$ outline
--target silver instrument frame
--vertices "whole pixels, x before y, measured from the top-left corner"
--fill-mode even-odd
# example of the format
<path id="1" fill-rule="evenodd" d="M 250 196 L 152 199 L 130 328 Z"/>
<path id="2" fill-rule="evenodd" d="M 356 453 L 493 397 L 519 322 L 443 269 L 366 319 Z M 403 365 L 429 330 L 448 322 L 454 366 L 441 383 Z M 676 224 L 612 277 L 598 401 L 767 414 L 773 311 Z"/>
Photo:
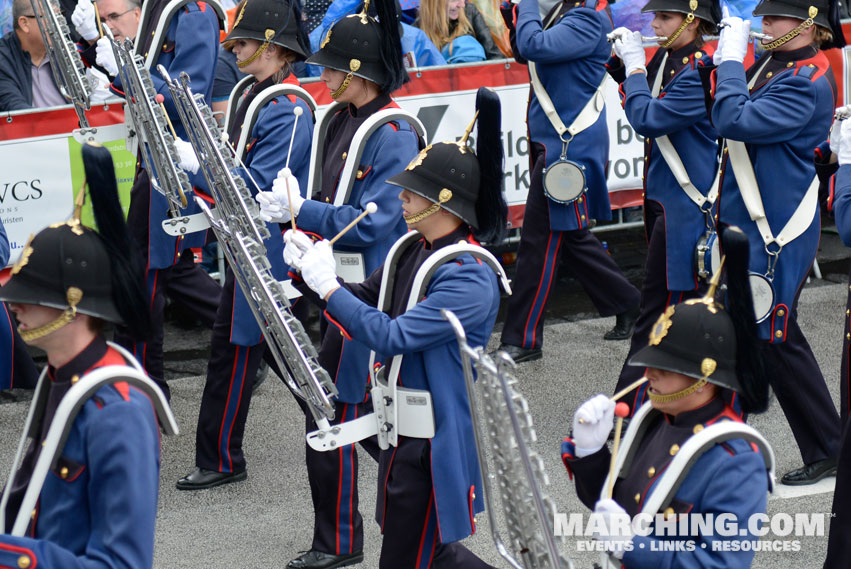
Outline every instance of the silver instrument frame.
<path id="1" fill-rule="evenodd" d="M 444 309 L 441 314 L 452 326 L 458 341 L 465 378 L 483 486 L 485 506 L 494 543 L 501 556 L 515 569 L 573 569 L 573 562 L 559 551 L 553 532 L 553 519 L 557 509 L 553 500 L 543 492 L 549 484 L 542 459 L 529 445 L 537 439 L 526 400 L 516 389 L 517 380 L 514 376 L 515 364 L 505 352 L 498 353 L 496 362 L 480 347 L 469 347 L 463 325 L 452 312 Z M 496 481 L 510 543 L 506 544 L 500 534 L 495 513 L 496 493 L 490 479 Z M 474 365 L 478 376 L 478 390 L 481 394 L 482 413 L 480 412 L 473 371 Z M 494 467 L 489 469 L 485 446 L 492 451 Z"/>
<path id="2" fill-rule="evenodd" d="M 296 396 L 304 400 L 319 429 L 330 430 L 329 422 L 335 418 L 335 407 L 332 399 L 338 392 L 328 372 L 319 365 L 317 352 L 300 321 L 294 317 L 284 287 L 272 274 L 263 240 L 270 237 L 269 229 L 260 216 L 260 210 L 249 189 L 237 170 L 246 168 L 236 157 L 234 150 L 223 135 L 211 111 L 200 94 L 192 93 L 189 75 L 183 72 L 173 80 L 162 66 L 157 67 L 165 80 L 193 148 L 198 156 L 201 169 L 216 205 L 212 210 L 206 202 L 196 196 L 195 201 L 208 219 L 228 262 L 265 337 L 267 345 L 285 377 L 284 381 Z"/>

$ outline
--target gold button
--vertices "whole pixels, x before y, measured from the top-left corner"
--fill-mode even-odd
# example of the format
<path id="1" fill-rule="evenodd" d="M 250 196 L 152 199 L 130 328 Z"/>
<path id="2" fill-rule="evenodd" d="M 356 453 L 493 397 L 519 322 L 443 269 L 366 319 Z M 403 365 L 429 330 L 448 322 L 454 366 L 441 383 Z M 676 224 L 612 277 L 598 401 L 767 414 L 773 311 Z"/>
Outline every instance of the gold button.
<path id="1" fill-rule="evenodd" d="M 641 499 L 641 494 L 639 493 L 637 493 L 634 498 L 636 503 L 639 503 Z"/>
<path id="2" fill-rule="evenodd" d="M 344 161 L 347 157 L 347 152 L 343 152 L 342 154 L 342 158 Z"/>
<path id="3" fill-rule="evenodd" d="M 648 471 L 648 477 L 652 478 L 655 474 L 656 471 L 654 467 L 651 466 Z"/>
<path id="4" fill-rule="evenodd" d="M 358 170 L 357 172 L 357 176 L 355 176 L 359 179 L 363 177 L 363 173 L 362 170 Z"/>
<path id="5" fill-rule="evenodd" d="M 791 62 L 791 61 L 787 63 L 787 68 L 790 68 L 794 66 L 794 62 Z"/>
<path id="6" fill-rule="evenodd" d="M 851 316 L 851 310 L 846 310 L 846 316 Z"/>
<path id="7" fill-rule="evenodd" d="M 778 309 L 777 311 L 777 315 L 782 317 L 783 316 L 785 315 L 785 310 L 783 309 Z"/>
<path id="8" fill-rule="evenodd" d="M 474 491 L 471 495 L 473 500 L 477 499 L 476 498 L 476 495 Z"/>
<path id="9" fill-rule="evenodd" d="M 671 70 L 670 73 L 671 77 L 672 76 L 675 74 L 675 70 Z"/>
<path id="10" fill-rule="evenodd" d="M 724 154 L 727 154 L 728 153 L 728 149 L 726 146 L 724 149 Z"/>
<path id="11" fill-rule="evenodd" d="M 71 383 L 74 384 L 79 381 L 80 378 L 79 375 L 74 374 L 71 379 Z"/>
<path id="12" fill-rule="evenodd" d="M 675 445 L 672 445 L 669 451 L 670 455 L 672 456 L 676 455 L 680 448 L 677 444 L 673 444 Z"/>
<path id="13" fill-rule="evenodd" d="M 69 471 L 67 467 L 62 467 L 60 471 L 60 476 L 62 479 L 66 479 L 69 473 Z"/>
<path id="14" fill-rule="evenodd" d="M 586 217 L 585 215 L 581 215 L 580 217 L 581 221 L 585 221 Z"/>
<path id="15" fill-rule="evenodd" d="M 31 560 L 29 556 L 25 555 L 21 555 L 18 559 L 17 564 L 18 562 L 18 567 L 21 569 L 27 569 L 31 564 Z"/>
<path id="16" fill-rule="evenodd" d="M 330 198 L 328 197 L 326 197 L 325 201 L 327 202 L 325 203 L 330 203 Z"/>
<path id="17" fill-rule="evenodd" d="M 31 514 L 31 518 L 34 519 L 36 518 L 37 513 L 37 509 L 33 509 L 32 513 Z"/>
<path id="18" fill-rule="evenodd" d="M 814 64 L 810 64 L 809 63 L 808 67 L 812 68 L 816 66 Z"/>
<path id="19" fill-rule="evenodd" d="M 163 50 L 167 49 L 168 45 L 167 44 L 163 44 L 162 50 L 163 48 Z"/>
<path id="20" fill-rule="evenodd" d="M 780 330 L 777 330 L 775 333 L 775 337 L 778 338 L 782 338 L 783 334 L 784 333 Z"/>
<path id="21" fill-rule="evenodd" d="M 849 340 L 851 340 L 851 333 L 847 333 L 846 335 L 846 339 Z"/>
<path id="22" fill-rule="evenodd" d="M 580 6 L 581 2 L 576 2 L 574 6 L 575 7 L 576 7 Z"/>
<path id="23" fill-rule="evenodd" d="M 704 426 L 701 424 L 696 424 L 693 429 L 693 433 L 696 434 L 704 430 Z"/>
<path id="24" fill-rule="evenodd" d="M 698 51 L 696 51 L 694 55 L 696 59 L 699 59 L 703 57 L 703 56 L 702 52 Z"/>
<path id="25" fill-rule="evenodd" d="M 577 202 L 581 204 L 582 202 L 583 204 L 584 199 L 583 197 L 579 197 L 577 200 Z"/>
<path id="26" fill-rule="evenodd" d="M 672 507 L 668 507 L 664 512 L 664 515 L 666 520 L 675 515 L 675 513 Z"/>
<path id="27" fill-rule="evenodd" d="M 773 72 L 769 72 L 766 74 L 766 78 L 769 78 L 773 76 Z"/>

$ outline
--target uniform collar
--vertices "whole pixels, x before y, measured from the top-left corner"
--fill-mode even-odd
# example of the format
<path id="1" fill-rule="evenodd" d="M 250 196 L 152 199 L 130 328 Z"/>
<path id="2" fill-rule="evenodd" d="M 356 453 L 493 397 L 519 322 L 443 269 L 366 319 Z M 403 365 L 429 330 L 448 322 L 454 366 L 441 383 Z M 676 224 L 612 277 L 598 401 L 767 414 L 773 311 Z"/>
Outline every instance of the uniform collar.
<path id="1" fill-rule="evenodd" d="M 55 383 L 71 382 L 76 375 L 77 379 L 83 375 L 103 358 L 107 351 L 108 347 L 104 338 L 98 334 L 92 342 L 70 361 L 57 369 L 52 366 L 48 366 L 48 377 Z"/>
<path id="2" fill-rule="evenodd" d="M 705 423 L 713 419 L 723 412 L 726 406 L 724 401 L 718 394 L 717 396 L 702 406 L 692 410 L 683 412 L 675 416 L 664 414 L 666 421 L 672 425 L 677 427 L 690 428 L 696 425 Z"/>
<path id="3" fill-rule="evenodd" d="M 430 244 L 426 240 L 425 247 L 426 249 L 437 250 L 447 246 L 455 244 L 462 240 L 466 241 L 470 241 L 470 229 L 468 225 L 462 222 L 457 228 L 445 235 L 436 239 Z"/>
<path id="4" fill-rule="evenodd" d="M 364 118 L 373 114 L 391 103 L 392 101 L 391 97 L 385 93 L 381 93 L 373 100 L 359 108 L 355 107 L 352 103 L 348 105 L 349 112 L 352 117 L 359 118 Z"/>
<path id="5" fill-rule="evenodd" d="M 811 44 L 795 50 L 787 51 L 774 51 L 770 52 L 772 59 L 782 62 L 798 61 L 812 58 L 818 53 L 819 49 L 815 44 Z"/>
<path id="6" fill-rule="evenodd" d="M 675 50 L 668 49 L 668 58 L 670 62 L 672 60 L 677 61 L 681 61 L 683 57 L 689 57 L 695 52 L 699 49 L 696 45 L 696 40 L 695 40 Z"/>

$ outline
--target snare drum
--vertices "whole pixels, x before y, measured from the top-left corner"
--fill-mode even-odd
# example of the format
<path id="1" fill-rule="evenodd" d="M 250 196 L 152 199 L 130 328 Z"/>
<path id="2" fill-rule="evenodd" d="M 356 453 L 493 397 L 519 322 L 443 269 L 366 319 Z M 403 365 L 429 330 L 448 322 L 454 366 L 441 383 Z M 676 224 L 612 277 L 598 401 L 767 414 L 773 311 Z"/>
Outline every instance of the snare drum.
<path id="1" fill-rule="evenodd" d="M 561 204 L 568 204 L 572 203 L 584 194 L 587 190 L 584 166 L 563 157 L 542 170 L 544 194 L 550 199 Z"/>
<path id="2" fill-rule="evenodd" d="M 708 230 L 705 234 L 700 237 L 696 246 L 695 253 L 695 265 L 698 276 L 705 280 L 711 279 L 714 272 L 720 266 L 721 260 L 720 248 L 717 233 L 713 230 Z"/>
<path id="3" fill-rule="evenodd" d="M 766 320 L 771 314 L 775 304 L 775 294 L 772 283 L 766 276 L 758 273 L 749 272 L 749 281 L 751 289 L 756 323 L 760 323 Z"/>

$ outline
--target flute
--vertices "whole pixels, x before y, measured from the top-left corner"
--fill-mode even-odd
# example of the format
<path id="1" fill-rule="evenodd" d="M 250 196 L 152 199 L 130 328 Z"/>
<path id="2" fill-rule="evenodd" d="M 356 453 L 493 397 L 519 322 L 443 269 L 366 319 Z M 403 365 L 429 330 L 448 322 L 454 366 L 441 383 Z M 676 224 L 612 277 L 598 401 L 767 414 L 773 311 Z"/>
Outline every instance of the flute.
<path id="1" fill-rule="evenodd" d="M 642 43 L 650 45 L 655 43 L 667 41 L 668 37 L 664 36 L 641 36 Z M 615 34 L 616 33 L 612 32 L 606 35 L 609 42 L 613 42 L 617 40 L 620 36 Z"/>
<path id="2" fill-rule="evenodd" d="M 769 41 L 773 41 L 774 37 L 770 35 L 759 32 L 753 31 L 749 31 L 749 38 L 753 40 Z M 724 22 L 718 23 L 718 29 L 722 28 L 730 26 Z"/>

